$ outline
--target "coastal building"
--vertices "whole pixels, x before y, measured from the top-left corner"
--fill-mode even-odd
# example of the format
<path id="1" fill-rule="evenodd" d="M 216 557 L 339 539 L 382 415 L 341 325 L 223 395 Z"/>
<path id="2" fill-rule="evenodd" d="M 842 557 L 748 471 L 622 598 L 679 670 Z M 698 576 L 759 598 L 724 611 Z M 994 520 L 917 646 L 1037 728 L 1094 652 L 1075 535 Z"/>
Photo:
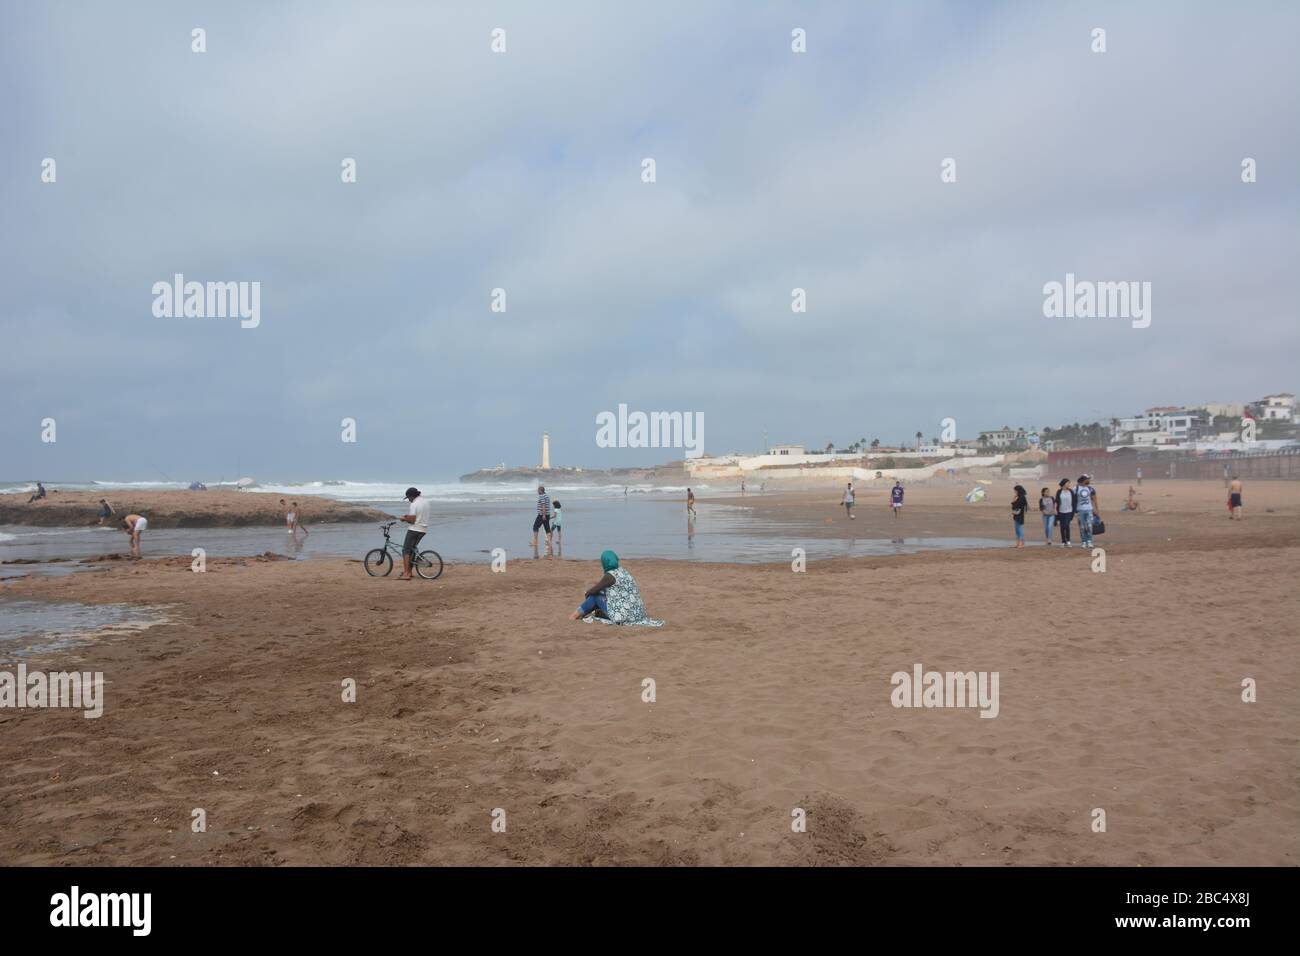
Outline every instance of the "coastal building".
<path id="1" fill-rule="evenodd" d="M 1204 427 L 1209 424 L 1208 415 L 1204 410 L 1169 406 L 1148 408 L 1142 415 L 1117 419 L 1112 438 L 1118 443 L 1160 444 L 1171 440 L 1178 441 L 1197 438 Z"/>
<path id="2" fill-rule="evenodd" d="M 1018 449 L 1027 447 L 1027 431 L 1022 428 L 1014 429 L 1005 426 L 1001 429 L 980 432 L 978 441 L 980 446 L 1001 449 Z"/>
<path id="3" fill-rule="evenodd" d="M 1197 407 L 1204 411 L 1211 418 L 1218 417 L 1239 418 L 1243 416 L 1246 406 L 1242 403 L 1224 403 L 1212 402 L 1203 404 Z"/>
<path id="4" fill-rule="evenodd" d="M 790 455 L 801 456 L 806 453 L 804 446 L 796 444 L 789 444 L 787 445 L 777 445 L 773 446 L 769 449 L 768 454 L 773 455 L 781 455 L 785 456 Z"/>
<path id="5" fill-rule="evenodd" d="M 542 448 L 541 469 L 546 470 L 550 470 L 550 456 L 549 433 L 544 433 L 542 437 Z"/>
<path id="6" fill-rule="evenodd" d="M 1257 410 L 1261 419 L 1265 421 L 1278 421 L 1290 423 L 1295 421 L 1295 396 L 1290 393 L 1279 393 L 1266 396 L 1253 404 Z"/>

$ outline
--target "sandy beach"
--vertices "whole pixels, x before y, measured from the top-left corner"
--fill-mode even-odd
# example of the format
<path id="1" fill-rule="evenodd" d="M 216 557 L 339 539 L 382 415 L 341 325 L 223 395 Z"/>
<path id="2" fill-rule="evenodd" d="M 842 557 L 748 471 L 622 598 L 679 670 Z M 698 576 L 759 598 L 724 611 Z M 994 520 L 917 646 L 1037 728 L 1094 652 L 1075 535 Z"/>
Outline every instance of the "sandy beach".
<path id="1" fill-rule="evenodd" d="M 0 710 L 0 864 L 148 865 L 281 864 L 488 864 L 1297 865 L 1300 803 L 1296 793 L 1296 568 L 1300 558 L 1300 487 L 1264 482 L 1247 487 L 1248 520 L 1231 523 L 1212 483 L 1147 483 L 1142 500 L 1156 514 L 1106 512 L 1107 572 L 1095 573 L 1087 552 L 1008 548 L 815 562 L 793 574 L 787 554 L 764 566 L 642 561 L 628 564 L 662 629 L 623 629 L 565 619 L 600 570 L 593 562 L 525 558 L 522 538 L 505 571 L 454 563 L 436 583 L 367 578 L 357 561 L 212 559 L 201 575 L 183 558 L 146 559 L 73 575 L 8 582 L 3 593 L 17 597 L 161 606 L 171 622 L 131 635 L 94 640 L 30 667 L 104 672 L 107 693 L 101 719 L 66 710 Z M 1001 705 L 993 720 L 970 708 L 907 709 L 891 706 L 891 675 L 919 663 L 928 669 L 999 672 Z M 951 504 L 954 488 L 908 490 L 908 530 L 1011 538 L 1001 487 L 980 507 Z M 808 537 L 851 533 L 833 494 L 766 495 L 742 503 L 781 514 Z M 860 492 L 855 534 L 874 533 L 892 521 L 875 490 Z M 1244 678 L 1258 681 L 1258 703 L 1241 701 Z M 193 809 L 206 810 L 207 832 L 191 832 Z M 342 702 L 344 680 L 357 682 L 356 703 Z M 1091 831 L 1096 808 L 1106 811 L 1106 833 Z M 791 830 L 796 810 L 806 811 L 806 833 Z M 496 808 L 505 811 L 506 832 L 491 830 Z M 644 679 L 655 681 L 655 703 L 643 701 Z"/>
<path id="2" fill-rule="evenodd" d="M 283 495 L 260 492 L 214 490 L 200 491 L 108 491 L 101 493 L 52 489 L 46 498 L 29 504 L 26 496 L 14 494 L 0 498 L 0 525 L 21 525 L 51 527 L 78 527 L 97 524 L 100 498 L 107 498 L 118 516 L 134 513 L 146 515 L 151 528 L 276 526 L 284 524 L 283 508 L 278 504 Z M 385 512 L 319 496 L 303 496 L 297 499 L 302 507 L 303 524 L 322 523 L 383 521 Z"/>

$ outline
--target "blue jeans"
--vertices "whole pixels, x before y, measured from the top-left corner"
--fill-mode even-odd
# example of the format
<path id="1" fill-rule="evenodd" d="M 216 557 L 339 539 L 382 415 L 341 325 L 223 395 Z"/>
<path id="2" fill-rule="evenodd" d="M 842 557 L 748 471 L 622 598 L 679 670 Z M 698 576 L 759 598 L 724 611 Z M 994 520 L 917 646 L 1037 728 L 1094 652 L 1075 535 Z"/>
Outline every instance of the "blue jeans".
<path id="1" fill-rule="evenodd" d="M 1056 515 L 1052 514 L 1046 514 L 1042 515 L 1046 541 L 1050 544 L 1052 536 L 1052 532 L 1056 519 Z"/>
<path id="2" fill-rule="evenodd" d="M 1058 513 L 1057 518 L 1057 526 L 1059 531 L 1062 544 L 1067 545 L 1071 543 L 1071 526 L 1074 516 L 1073 512 Z"/>
<path id="3" fill-rule="evenodd" d="M 586 616 L 598 609 L 604 616 L 609 617 L 608 613 L 604 593 L 587 597 L 578 609 L 582 616 Z"/>
<path id="4" fill-rule="evenodd" d="M 1081 543 L 1083 547 L 1091 547 L 1093 543 L 1092 530 L 1092 519 L 1093 513 L 1091 509 L 1078 511 L 1078 515 Z"/>
<path id="5" fill-rule="evenodd" d="M 1022 521 L 1014 521 L 1015 534 L 1018 541 L 1023 541 L 1024 537 L 1024 525 Z"/>

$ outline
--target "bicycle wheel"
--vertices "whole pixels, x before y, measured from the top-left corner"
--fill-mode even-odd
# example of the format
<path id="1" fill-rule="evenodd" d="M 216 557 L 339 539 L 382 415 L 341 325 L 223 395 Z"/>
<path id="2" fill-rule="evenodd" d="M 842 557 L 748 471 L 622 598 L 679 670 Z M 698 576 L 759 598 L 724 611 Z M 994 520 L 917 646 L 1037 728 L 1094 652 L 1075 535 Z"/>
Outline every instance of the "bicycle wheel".
<path id="1" fill-rule="evenodd" d="M 385 549 L 376 548 L 366 554 L 363 563 L 367 574 L 371 576 L 388 576 L 391 572 L 394 565 L 391 556 Z"/>
<path id="2" fill-rule="evenodd" d="M 424 580 L 436 580 L 441 574 L 443 570 L 443 562 L 439 554 L 431 549 L 418 553 L 414 571 Z"/>

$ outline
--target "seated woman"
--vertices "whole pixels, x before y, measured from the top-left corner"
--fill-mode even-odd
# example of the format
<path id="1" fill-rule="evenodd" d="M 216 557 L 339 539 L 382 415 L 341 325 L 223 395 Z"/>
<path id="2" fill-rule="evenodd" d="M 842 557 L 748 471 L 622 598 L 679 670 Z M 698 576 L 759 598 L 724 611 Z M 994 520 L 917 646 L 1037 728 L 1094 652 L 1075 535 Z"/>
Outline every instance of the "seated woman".
<path id="1" fill-rule="evenodd" d="M 612 550 L 606 550 L 600 555 L 604 573 L 601 579 L 587 591 L 582 605 L 569 616 L 571 620 L 586 618 L 612 624 L 663 627 L 664 621 L 648 618 L 635 580 L 629 572 L 619 566 L 619 558 Z"/>

